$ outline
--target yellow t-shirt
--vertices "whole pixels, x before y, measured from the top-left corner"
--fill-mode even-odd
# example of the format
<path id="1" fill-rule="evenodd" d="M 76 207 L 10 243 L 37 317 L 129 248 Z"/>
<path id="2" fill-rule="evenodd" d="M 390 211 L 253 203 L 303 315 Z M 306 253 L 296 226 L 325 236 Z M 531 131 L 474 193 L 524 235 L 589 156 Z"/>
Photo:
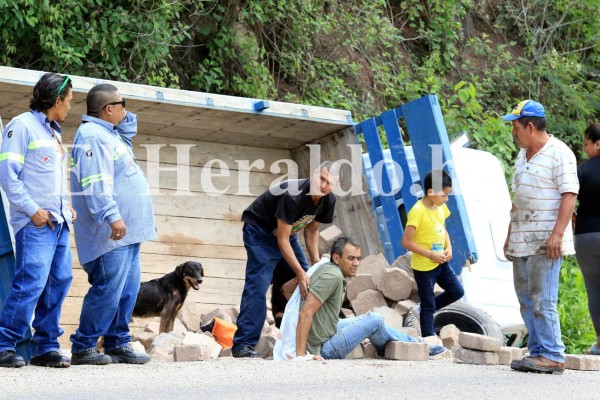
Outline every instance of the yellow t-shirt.
<path id="1" fill-rule="evenodd" d="M 440 252 L 444 250 L 445 240 L 445 220 L 450 215 L 450 211 L 445 204 L 439 207 L 435 210 L 430 210 L 425 206 L 421 200 L 415 204 L 408 214 L 407 226 L 414 226 L 416 230 L 414 238 L 415 243 L 426 249 Z M 431 271 L 439 265 L 430 259 L 417 254 L 413 253 L 411 261 L 411 267 L 416 270 L 421 271 Z"/>

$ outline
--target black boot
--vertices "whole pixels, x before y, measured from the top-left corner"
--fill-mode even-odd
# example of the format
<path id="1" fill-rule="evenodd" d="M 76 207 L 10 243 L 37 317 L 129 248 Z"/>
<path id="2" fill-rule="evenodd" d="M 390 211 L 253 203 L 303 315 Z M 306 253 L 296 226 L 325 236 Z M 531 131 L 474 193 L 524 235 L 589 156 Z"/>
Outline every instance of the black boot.
<path id="1" fill-rule="evenodd" d="M 11 350 L 7 350 L 0 353 L 0 367 L 15 368 L 19 368 L 25 366 L 25 362 L 23 358 L 15 353 L 15 351 Z"/>
<path id="2" fill-rule="evenodd" d="M 29 365 L 38 366 L 60 368 L 66 368 L 70 366 L 70 361 L 68 357 L 62 356 L 59 352 L 55 351 L 51 351 L 35 357 L 30 360 Z"/>

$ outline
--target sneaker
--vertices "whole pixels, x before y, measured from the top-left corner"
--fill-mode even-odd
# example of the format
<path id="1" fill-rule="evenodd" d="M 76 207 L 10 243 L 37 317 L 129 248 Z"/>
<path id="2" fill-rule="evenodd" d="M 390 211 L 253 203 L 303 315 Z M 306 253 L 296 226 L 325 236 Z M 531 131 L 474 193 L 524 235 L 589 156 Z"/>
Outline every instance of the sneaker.
<path id="1" fill-rule="evenodd" d="M 236 358 L 255 358 L 259 357 L 259 354 L 250 346 L 244 346 L 238 350 L 234 351 L 232 355 Z"/>
<path id="2" fill-rule="evenodd" d="M 413 328 L 417 331 L 417 335 L 420 336 L 422 335 L 420 321 L 420 305 L 417 305 L 412 308 L 408 313 L 405 320 L 404 326 Z"/>
<path id="3" fill-rule="evenodd" d="M 29 361 L 29 365 L 45 367 L 62 368 L 66 368 L 70 366 L 70 362 L 69 358 L 62 355 L 57 351 L 50 351 L 41 355 L 34 357 Z"/>
<path id="4" fill-rule="evenodd" d="M 15 353 L 15 351 L 11 350 L 7 350 L 0 353 L 0 367 L 13 368 L 19 368 L 25 366 L 25 362 L 23 358 Z"/>
<path id="5" fill-rule="evenodd" d="M 151 356 L 146 353 L 140 352 L 136 352 L 129 346 L 123 347 L 108 351 L 105 351 L 105 354 L 109 355 L 113 363 L 139 364 L 143 364 L 147 363 L 151 360 Z"/>
<path id="6" fill-rule="evenodd" d="M 112 360 L 110 356 L 99 352 L 97 348 L 95 347 L 89 349 L 82 352 L 77 353 L 73 353 L 71 359 L 71 365 L 104 365 L 111 364 Z"/>
<path id="7" fill-rule="evenodd" d="M 449 350 L 443 346 L 437 345 L 428 345 L 429 351 L 429 359 L 433 360 L 436 359 L 442 358 L 442 356 Z"/>

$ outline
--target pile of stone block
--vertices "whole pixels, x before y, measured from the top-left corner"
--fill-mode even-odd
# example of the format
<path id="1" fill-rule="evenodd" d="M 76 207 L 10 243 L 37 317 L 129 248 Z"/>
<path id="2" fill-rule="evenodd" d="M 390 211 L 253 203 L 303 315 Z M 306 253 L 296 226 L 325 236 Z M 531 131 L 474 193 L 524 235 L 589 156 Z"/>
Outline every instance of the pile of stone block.
<path id="1" fill-rule="evenodd" d="M 132 330 L 133 344 L 137 351 L 145 351 L 152 356 L 153 361 L 164 362 L 174 362 L 197 361 L 215 359 L 221 357 L 231 357 L 231 349 L 225 349 L 215 340 L 210 332 L 202 332 L 200 327 L 209 324 L 216 316 L 228 322 L 235 323 L 239 314 L 239 307 L 233 307 L 226 309 L 217 309 L 205 314 L 198 312 L 196 304 L 190 303 L 183 306 L 175 322 L 173 332 L 159 334 L 159 322 L 155 320 L 150 321 L 144 329 Z M 269 315 L 265 322 L 261 336 L 256 348 L 262 358 L 271 358 L 275 342 L 279 334 L 279 330 L 275 327 L 273 318 Z"/>

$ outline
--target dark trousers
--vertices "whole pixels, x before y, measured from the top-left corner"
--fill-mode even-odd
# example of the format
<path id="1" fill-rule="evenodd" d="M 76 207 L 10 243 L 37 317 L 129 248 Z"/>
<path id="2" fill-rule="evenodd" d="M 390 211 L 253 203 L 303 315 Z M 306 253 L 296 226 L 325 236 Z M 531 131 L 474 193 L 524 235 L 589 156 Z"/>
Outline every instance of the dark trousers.
<path id="1" fill-rule="evenodd" d="M 600 337 L 600 245 L 600 232 L 593 232 L 591 233 L 578 234 L 574 236 L 574 241 L 576 253 L 576 257 L 582 273 L 587 293 L 589 311 L 597 337 Z"/>
<path id="2" fill-rule="evenodd" d="M 237 330 L 235 334 L 232 351 L 236 351 L 245 346 L 255 346 L 258 342 L 264 324 L 267 309 L 266 302 L 266 293 L 273 280 L 274 272 L 277 268 L 277 279 L 282 281 L 277 284 L 282 284 L 286 281 L 295 277 L 293 271 L 283 258 L 278 246 L 276 237 L 272 233 L 265 230 L 256 225 L 245 223 L 243 229 L 243 239 L 248 258 L 246 268 L 245 283 L 241 301 L 240 312 L 237 321 Z M 295 234 L 290 239 L 290 243 L 295 254 L 303 269 L 307 270 L 308 264 Z"/>
<path id="3" fill-rule="evenodd" d="M 420 300 L 420 319 L 421 333 L 422 337 L 435 336 L 433 318 L 434 312 L 460 299 L 464 294 L 464 288 L 447 262 L 430 271 L 421 271 L 413 270 L 415 280 L 417 284 Z M 437 296 L 434 295 L 434 286 L 436 283 L 445 291 Z"/>

